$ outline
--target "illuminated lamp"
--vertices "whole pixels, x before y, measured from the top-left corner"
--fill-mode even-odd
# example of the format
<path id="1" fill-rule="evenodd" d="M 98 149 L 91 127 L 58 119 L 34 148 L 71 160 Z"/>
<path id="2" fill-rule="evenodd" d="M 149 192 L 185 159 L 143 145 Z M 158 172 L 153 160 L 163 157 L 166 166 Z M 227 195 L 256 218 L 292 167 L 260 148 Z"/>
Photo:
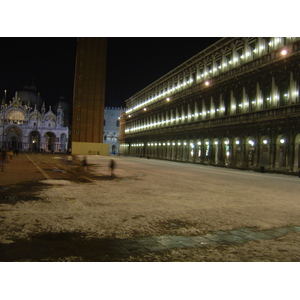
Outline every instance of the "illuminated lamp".
<path id="1" fill-rule="evenodd" d="M 287 50 L 285 49 L 284 48 L 281 52 L 281 55 L 286 55 L 287 54 Z"/>

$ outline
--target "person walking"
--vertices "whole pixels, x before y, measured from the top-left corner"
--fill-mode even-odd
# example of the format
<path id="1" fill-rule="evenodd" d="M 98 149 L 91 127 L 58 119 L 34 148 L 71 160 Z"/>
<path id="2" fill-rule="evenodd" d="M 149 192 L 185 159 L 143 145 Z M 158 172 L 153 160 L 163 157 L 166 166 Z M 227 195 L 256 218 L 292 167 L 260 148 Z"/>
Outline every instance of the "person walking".
<path id="1" fill-rule="evenodd" d="M 7 152 L 7 157 L 8 155 L 11 161 L 13 158 L 13 150 L 11 149 Z"/>
<path id="2" fill-rule="evenodd" d="M 1 166 L 2 172 L 4 172 L 4 168 L 6 161 L 6 151 L 5 150 L 1 150 Z"/>
<path id="3" fill-rule="evenodd" d="M 67 165 L 69 169 L 70 167 L 70 166 L 72 163 L 72 159 L 73 159 L 71 155 L 68 155 L 67 158 Z"/>
<path id="4" fill-rule="evenodd" d="M 87 171 L 87 160 L 86 156 L 85 156 L 82 161 L 82 165 L 84 169 L 84 171 Z"/>
<path id="5" fill-rule="evenodd" d="M 114 172 L 115 167 L 115 163 L 113 159 L 111 159 L 109 165 L 111 172 L 111 178 L 114 178 L 115 177 Z"/>

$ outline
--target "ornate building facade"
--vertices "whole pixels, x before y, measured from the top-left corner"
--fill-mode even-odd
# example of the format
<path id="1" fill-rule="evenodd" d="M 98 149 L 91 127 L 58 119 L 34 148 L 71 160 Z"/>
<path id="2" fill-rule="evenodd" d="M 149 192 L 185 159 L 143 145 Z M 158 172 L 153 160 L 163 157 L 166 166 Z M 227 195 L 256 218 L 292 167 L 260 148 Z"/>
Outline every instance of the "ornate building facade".
<path id="1" fill-rule="evenodd" d="M 120 131 L 120 119 L 122 112 L 123 114 L 123 109 L 119 107 L 105 107 L 104 114 L 104 128 L 103 139 L 103 143 L 108 143 L 110 146 L 110 154 L 119 154 L 119 142 L 118 142 Z"/>
<path id="2" fill-rule="evenodd" d="M 1 149 L 8 149 L 12 148 L 27 151 L 31 150 L 56 151 L 66 152 L 68 148 L 69 127 L 64 125 L 65 119 L 64 111 L 59 103 L 56 114 L 53 112 L 50 105 L 48 112 L 46 110 L 44 101 L 39 111 L 39 95 L 32 92 L 22 91 L 20 93 L 16 92 L 12 100 L 7 104 L 4 97 L 1 105 L 0 116 L 0 133 Z"/>
<path id="3" fill-rule="evenodd" d="M 136 94 L 126 101 L 126 110 L 121 119 L 120 150 L 121 154 L 147 157 L 177 161 L 245 169 L 264 170 L 286 173 L 298 172 L 300 165 L 300 106 L 299 95 L 300 73 L 300 37 L 258 37 L 244 38 L 223 38 L 185 62 Z"/>

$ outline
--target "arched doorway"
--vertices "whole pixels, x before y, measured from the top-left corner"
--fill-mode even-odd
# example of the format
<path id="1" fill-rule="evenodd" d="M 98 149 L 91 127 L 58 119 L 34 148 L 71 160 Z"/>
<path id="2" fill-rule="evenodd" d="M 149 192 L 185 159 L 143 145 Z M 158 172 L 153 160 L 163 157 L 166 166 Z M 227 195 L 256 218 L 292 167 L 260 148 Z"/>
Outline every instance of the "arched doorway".
<path id="1" fill-rule="evenodd" d="M 278 170 L 282 169 L 284 170 L 286 168 L 287 164 L 288 157 L 287 156 L 287 143 L 288 145 L 287 137 L 284 135 L 280 135 L 277 137 L 276 144 L 276 151 L 277 155 L 276 156 L 276 160 L 275 165 Z"/>
<path id="2" fill-rule="evenodd" d="M 19 127 L 13 126 L 7 129 L 5 133 L 5 137 L 4 140 L 6 140 L 6 148 L 11 149 L 9 148 L 16 149 L 22 149 L 22 131 Z"/>
<path id="3" fill-rule="evenodd" d="M 296 172 L 298 172 L 300 169 L 300 133 L 296 135 L 295 140 L 295 149 L 294 154 L 295 152 L 294 159 L 294 167 L 293 171 Z"/>
<path id="4" fill-rule="evenodd" d="M 223 139 L 223 152 L 222 152 L 224 165 L 227 166 L 230 164 L 231 151 L 230 146 L 230 142 L 229 137 L 228 139 L 227 137 Z"/>
<path id="5" fill-rule="evenodd" d="M 210 162 L 211 148 L 210 141 L 209 139 L 205 139 L 204 142 L 204 150 L 205 158 L 204 163 L 208 163 Z"/>
<path id="6" fill-rule="evenodd" d="M 213 154 L 213 160 L 214 164 L 217 164 L 215 165 L 219 164 L 219 141 L 218 139 L 214 139 L 213 142 L 212 148 Z"/>
<path id="7" fill-rule="evenodd" d="M 267 136 L 262 136 L 260 140 L 260 165 L 268 168 L 270 165 L 270 143 L 271 145 L 270 138 Z"/>
<path id="8" fill-rule="evenodd" d="M 234 164 L 236 166 L 241 166 L 243 162 L 242 147 L 242 139 L 239 137 L 235 137 L 233 141 L 233 146 Z"/>
<path id="9" fill-rule="evenodd" d="M 39 150 L 40 148 L 41 139 L 40 136 L 39 132 L 35 131 L 33 131 L 30 133 L 29 140 L 29 149 L 33 150 L 34 151 Z"/>
<path id="10" fill-rule="evenodd" d="M 256 144 L 254 137 L 251 136 L 246 139 L 246 157 L 247 161 L 246 162 L 246 166 L 251 167 L 255 166 L 254 165 L 255 152 Z"/>
<path id="11" fill-rule="evenodd" d="M 58 150 L 54 147 L 56 147 L 56 140 L 55 142 L 56 137 L 54 133 L 50 132 L 48 132 L 44 134 L 44 145 L 46 148 L 46 150 L 50 151 L 54 150 L 52 151 Z"/>
<path id="12" fill-rule="evenodd" d="M 116 147 L 117 149 L 116 145 L 112 145 L 112 150 L 111 148 L 112 154 L 116 154 L 116 149 L 117 151 Z"/>

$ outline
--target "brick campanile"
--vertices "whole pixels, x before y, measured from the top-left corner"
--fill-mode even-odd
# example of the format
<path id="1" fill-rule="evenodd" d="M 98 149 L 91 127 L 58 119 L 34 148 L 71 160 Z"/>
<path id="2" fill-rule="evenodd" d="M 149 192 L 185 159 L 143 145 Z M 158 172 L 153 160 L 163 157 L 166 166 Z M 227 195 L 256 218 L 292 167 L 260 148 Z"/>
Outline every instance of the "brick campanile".
<path id="1" fill-rule="evenodd" d="M 75 67 L 75 77 L 74 82 L 73 105 L 72 140 L 72 153 L 73 151 L 73 144 L 78 146 L 78 143 L 103 143 L 104 114 L 105 100 L 106 68 L 107 44 L 107 38 L 77 38 L 77 51 Z"/>

